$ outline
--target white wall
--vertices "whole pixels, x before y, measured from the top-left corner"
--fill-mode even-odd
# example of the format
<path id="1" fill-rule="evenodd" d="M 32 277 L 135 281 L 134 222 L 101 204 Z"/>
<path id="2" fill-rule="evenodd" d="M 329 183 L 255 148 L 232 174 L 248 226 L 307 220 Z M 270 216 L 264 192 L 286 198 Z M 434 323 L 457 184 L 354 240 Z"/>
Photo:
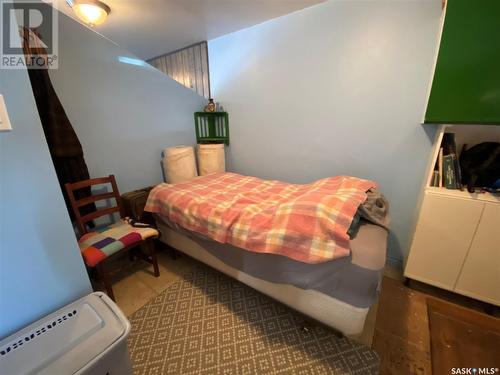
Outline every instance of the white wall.
<path id="1" fill-rule="evenodd" d="M 13 130 L 6 133 L 0 131 L 0 339 L 64 305 L 90 292 L 91 288 L 64 202 L 45 139 L 26 70 L 0 70 L 0 94 L 4 95 Z"/>
<path id="2" fill-rule="evenodd" d="M 162 149 L 168 146 L 195 143 L 195 135 L 193 113 L 205 104 L 205 99 L 148 65 L 140 66 L 128 64 L 119 61 L 120 56 L 136 58 L 105 38 L 81 25 L 68 17 L 61 14 L 59 24 L 59 69 L 51 72 L 51 77 L 54 87 L 81 142 L 91 177 L 97 177 L 115 174 L 121 193 L 163 181 L 160 163 Z"/>
<path id="3" fill-rule="evenodd" d="M 327 176 L 346 174 L 376 180 L 392 205 L 393 232 L 389 246 L 389 257 L 401 261 L 407 250 L 415 206 L 432 142 L 434 129 L 425 129 L 421 125 L 432 68 L 441 12 L 441 0 L 409 1 L 331 1 L 208 42 L 213 96 L 228 109 L 230 116 L 231 145 L 228 154 L 228 168 L 242 173 L 294 182 L 306 182 Z"/>

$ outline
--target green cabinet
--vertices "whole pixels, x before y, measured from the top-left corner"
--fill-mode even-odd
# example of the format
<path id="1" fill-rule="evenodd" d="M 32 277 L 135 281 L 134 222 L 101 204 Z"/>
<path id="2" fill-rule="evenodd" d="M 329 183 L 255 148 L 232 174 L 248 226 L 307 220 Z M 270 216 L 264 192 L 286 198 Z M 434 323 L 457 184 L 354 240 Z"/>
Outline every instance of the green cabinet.
<path id="1" fill-rule="evenodd" d="M 500 0 L 448 0 L 440 46 L 430 94 L 425 117 L 425 123 L 466 124 L 500 124 Z"/>

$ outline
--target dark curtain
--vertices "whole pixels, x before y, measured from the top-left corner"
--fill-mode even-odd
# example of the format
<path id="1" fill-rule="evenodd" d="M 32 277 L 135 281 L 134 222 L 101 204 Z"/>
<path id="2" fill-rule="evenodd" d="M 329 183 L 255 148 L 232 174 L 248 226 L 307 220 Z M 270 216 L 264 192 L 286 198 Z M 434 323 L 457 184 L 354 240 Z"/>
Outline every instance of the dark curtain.
<path id="1" fill-rule="evenodd" d="M 39 69 L 31 69 L 27 68 L 34 96 L 44 132 L 58 179 L 70 216 L 74 219 L 73 211 L 64 185 L 69 182 L 76 182 L 90 178 L 87 166 L 84 159 L 83 149 L 50 80 L 47 68 Z M 24 53 L 27 58 L 31 56 L 46 57 L 47 53 L 40 42 L 39 36 L 34 31 L 23 28 L 23 47 Z M 91 189 L 87 188 L 75 192 L 76 199 L 80 199 L 91 195 Z M 95 211 L 95 205 L 91 204 L 81 208 L 81 213 L 85 214 Z"/>

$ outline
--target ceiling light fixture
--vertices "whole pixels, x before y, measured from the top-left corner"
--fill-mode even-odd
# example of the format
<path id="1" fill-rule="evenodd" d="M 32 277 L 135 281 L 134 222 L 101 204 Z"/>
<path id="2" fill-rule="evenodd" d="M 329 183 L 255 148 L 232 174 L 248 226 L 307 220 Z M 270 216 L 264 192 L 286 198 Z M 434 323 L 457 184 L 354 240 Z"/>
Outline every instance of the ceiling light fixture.
<path id="1" fill-rule="evenodd" d="M 73 0 L 72 8 L 75 13 L 80 20 L 92 27 L 103 23 L 111 11 L 110 7 L 104 3 L 98 0 Z"/>

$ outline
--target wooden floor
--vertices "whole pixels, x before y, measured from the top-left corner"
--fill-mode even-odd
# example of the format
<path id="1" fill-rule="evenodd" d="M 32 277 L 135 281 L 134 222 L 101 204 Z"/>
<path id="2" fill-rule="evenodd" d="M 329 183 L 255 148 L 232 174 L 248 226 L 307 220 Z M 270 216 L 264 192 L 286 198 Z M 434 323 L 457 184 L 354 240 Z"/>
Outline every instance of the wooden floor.
<path id="1" fill-rule="evenodd" d="M 426 301 L 424 294 L 407 288 L 398 280 L 384 277 L 382 285 L 382 291 L 380 295 L 373 342 L 373 347 L 379 355 L 381 360 L 380 373 L 384 375 L 398 375 L 413 374 L 418 375 L 431 374 L 431 364 L 429 331 Z"/>
<path id="2" fill-rule="evenodd" d="M 434 374 L 448 373 L 451 368 L 487 368 L 496 370 L 488 372 L 498 373 L 500 363 L 500 319 L 438 299 L 428 298 L 427 304 L 429 313 L 429 321 L 431 336 L 432 369 Z"/>
<path id="3" fill-rule="evenodd" d="M 498 309 L 481 302 L 435 288 L 413 282 L 410 288 L 404 286 L 401 280 L 384 277 L 382 285 L 382 291 L 379 298 L 374 337 L 372 346 L 377 352 L 381 359 L 380 374 L 385 375 L 428 375 L 432 374 L 431 347 L 427 300 L 429 296 L 442 300 L 451 301 L 458 305 L 462 305 L 481 312 L 487 311 L 498 317 Z"/>

